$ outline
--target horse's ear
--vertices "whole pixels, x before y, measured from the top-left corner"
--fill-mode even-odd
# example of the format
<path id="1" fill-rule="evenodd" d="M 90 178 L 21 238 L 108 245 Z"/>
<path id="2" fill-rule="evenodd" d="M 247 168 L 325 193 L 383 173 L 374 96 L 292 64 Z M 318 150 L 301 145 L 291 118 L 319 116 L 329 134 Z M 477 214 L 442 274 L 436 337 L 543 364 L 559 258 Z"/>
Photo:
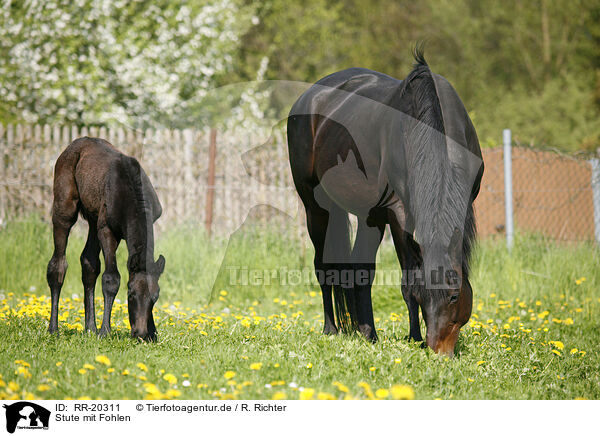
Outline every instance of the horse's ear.
<path id="1" fill-rule="evenodd" d="M 461 259 L 462 243 L 462 234 L 459 228 L 455 227 L 449 243 L 448 252 L 452 260 L 453 259 Z"/>
<path id="2" fill-rule="evenodd" d="M 159 255 L 159 257 L 155 264 L 155 270 L 158 275 L 161 275 L 164 271 L 166 261 L 163 255 Z"/>
<path id="3" fill-rule="evenodd" d="M 139 272 L 140 270 L 140 254 L 138 253 L 134 253 L 129 257 L 127 265 L 129 273 Z"/>

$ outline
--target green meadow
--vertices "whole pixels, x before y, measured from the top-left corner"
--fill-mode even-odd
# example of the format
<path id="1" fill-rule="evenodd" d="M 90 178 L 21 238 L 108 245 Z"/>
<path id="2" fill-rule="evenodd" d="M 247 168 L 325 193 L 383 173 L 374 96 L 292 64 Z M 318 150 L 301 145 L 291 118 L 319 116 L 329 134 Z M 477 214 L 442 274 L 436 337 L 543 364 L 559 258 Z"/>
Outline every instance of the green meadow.
<path id="1" fill-rule="evenodd" d="M 155 251 L 167 259 L 165 274 L 160 278 L 161 294 L 154 311 L 159 337 L 157 343 L 142 343 L 129 337 L 126 301 L 126 249 L 123 243 L 119 252 L 121 287 L 113 312 L 113 334 L 103 339 L 83 332 L 83 302 L 79 256 L 86 239 L 81 229 L 71 236 L 68 248 L 68 270 L 60 301 L 59 336 L 51 336 L 46 332 L 51 304 L 44 274 L 53 249 L 50 225 L 35 218 L 10 222 L 0 232 L 0 399 L 32 398 L 153 399 L 547 399 L 600 399 L 600 267 L 600 252 L 594 244 L 561 244 L 533 235 L 518 235 L 512 253 L 508 253 L 502 239 L 480 241 L 473 255 L 471 279 L 474 291 L 473 313 L 470 322 L 462 328 L 454 359 L 443 357 L 404 339 L 408 332 L 408 315 L 399 287 L 382 284 L 373 287 L 373 302 L 380 341 L 373 345 L 356 336 L 323 336 L 321 293 L 314 281 L 300 280 L 291 271 L 312 271 L 312 247 L 304 241 L 259 229 L 236 235 L 231 242 L 222 236 L 207 240 L 199 226 L 183 226 L 157 234 Z M 378 269 L 389 271 L 399 268 L 392 244 L 386 241 L 379 250 Z M 102 297 L 99 279 L 96 288 L 96 320 L 100 325 Z M 262 280 L 238 280 L 245 271 L 262 271 Z"/>

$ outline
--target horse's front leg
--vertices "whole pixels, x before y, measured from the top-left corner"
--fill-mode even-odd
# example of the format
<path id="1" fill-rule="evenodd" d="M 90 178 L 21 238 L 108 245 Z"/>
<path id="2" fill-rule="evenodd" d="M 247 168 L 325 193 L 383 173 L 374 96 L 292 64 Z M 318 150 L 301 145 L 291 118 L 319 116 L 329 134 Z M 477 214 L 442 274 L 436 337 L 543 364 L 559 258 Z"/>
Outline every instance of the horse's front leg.
<path id="1" fill-rule="evenodd" d="M 117 268 L 116 256 L 116 252 L 119 242 L 110 229 L 106 225 L 98 229 L 98 236 L 105 260 L 105 270 L 102 276 L 102 288 L 104 299 L 104 310 L 102 324 L 99 332 L 100 336 L 104 336 L 110 333 L 111 329 L 111 317 L 112 307 L 120 285 L 120 275 Z"/>

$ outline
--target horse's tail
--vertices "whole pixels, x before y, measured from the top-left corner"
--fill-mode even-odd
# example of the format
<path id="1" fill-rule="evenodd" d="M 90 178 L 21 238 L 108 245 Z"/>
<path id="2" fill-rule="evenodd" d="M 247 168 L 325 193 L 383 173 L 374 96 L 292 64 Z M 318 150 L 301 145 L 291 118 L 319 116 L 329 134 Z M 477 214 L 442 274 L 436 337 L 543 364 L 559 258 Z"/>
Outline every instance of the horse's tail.
<path id="1" fill-rule="evenodd" d="M 356 295 L 354 287 L 354 275 L 351 261 L 350 224 L 347 212 L 334 205 L 329 211 L 329 221 L 324 253 L 325 258 L 332 256 L 335 263 L 329 263 L 330 267 L 338 274 L 334 276 L 333 288 L 335 317 L 336 316 L 338 328 L 344 333 L 350 333 L 356 331 L 358 327 L 358 323 Z"/>

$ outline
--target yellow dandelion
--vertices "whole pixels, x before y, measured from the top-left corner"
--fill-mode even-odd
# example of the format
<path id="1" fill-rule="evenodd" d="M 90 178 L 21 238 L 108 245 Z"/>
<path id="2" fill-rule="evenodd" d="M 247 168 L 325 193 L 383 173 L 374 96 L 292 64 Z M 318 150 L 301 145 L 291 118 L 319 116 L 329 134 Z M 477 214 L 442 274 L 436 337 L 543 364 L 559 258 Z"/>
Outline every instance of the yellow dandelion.
<path id="1" fill-rule="evenodd" d="M 349 392 L 349 388 L 345 385 L 340 382 L 336 381 L 335 380 L 332 384 L 340 391 L 344 393 L 348 393 Z"/>
<path id="2" fill-rule="evenodd" d="M 372 372 L 376 371 L 376 367 L 373 366 L 369 368 L 369 371 Z"/>
<path id="3" fill-rule="evenodd" d="M 402 359 L 400 358 L 396 358 L 395 360 L 394 358 L 394 363 L 398 364 L 402 362 Z"/>
<path id="4" fill-rule="evenodd" d="M 392 397 L 397 400 L 410 400 L 414 399 L 415 395 L 413 388 L 407 385 L 396 385 L 391 388 Z"/>
<path id="5" fill-rule="evenodd" d="M 170 385 L 173 385 L 177 383 L 177 377 L 174 375 L 170 373 L 168 373 L 163 376 L 163 379 L 167 381 Z"/>
<path id="6" fill-rule="evenodd" d="M 335 398 L 332 394 L 324 392 L 319 392 L 317 396 L 317 399 L 320 400 L 335 400 Z"/>
<path id="7" fill-rule="evenodd" d="M 549 343 L 557 348 L 557 349 L 562 350 L 564 349 L 564 344 L 560 341 L 549 341 Z"/>
<path id="8" fill-rule="evenodd" d="M 299 399 L 302 400 L 310 400 L 313 398 L 315 391 L 313 388 L 305 388 L 300 392 Z"/>
<path id="9" fill-rule="evenodd" d="M 379 389 L 377 389 L 375 393 L 376 398 L 380 399 L 384 399 L 388 397 L 389 396 L 389 392 L 387 389 L 381 388 Z"/>
<path id="10" fill-rule="evenodd" d="M 78 371 L 79 374 L 83 375 L 87 373 L 87 370 L 83 368 L 80 368 Z"/>
<path id="11" fill-rule="evenodd" d="M 39 386 L 38 384 L 37 390 L 40 392 L 44 392 L 49 390 L 50 388 L 50 386 L 46 384 L 40 384 Z"/>
<path id="12" fill-rule="evenodd" d="M 474 379 L 470 378 L 468 378 L 466 379 L 470 382 L 474 382 Z"/>
<path id="13" fill-rule="evenodd" d="M 313 366 L 313 364 L 309 362 L 306 366 L 306 368 L 311 369 Z"/>
<path id="14" fill-rule="evenodd" d="M 364 390 L 365 395 L 370 399 L 374 399 L 374 395 L 371 388 L 369 384 L 365 382 L 359 382 L 358 385 L 360 387 Z"/>
<path id="15" fill-rule="evenodd" d="M 224 378 L 228 380 L 233 378 L 236 374 L 234 371 L 226 371 L 224 374 Z"/>
<path id="16" fill-rule="evenodd" d="M 487 362 L 483 360 L 479 360 L 477 363 L 477 366 L 479 366 Z"/>
<path id="17" fill-rule="evenodd" d="M 111 361 L 107 356 L 103 355 L 98 355 L 95 357 L 95 361 L 106 366 L 110 366 L 111 365 Z"/>
<path id="18" fill-rule="evenodd" d="M 251 370 L 255 370 L 257 371 L 261 369 L 263 365 L 263 363 L 259 362 L 255 362 L 250 364 L 250 368 Z"/>
<path id="19" fill-rule="evenodd" d="M 285 392 L 279 391 L 275 393 L 274 393 L 272 397 L 272 400 L 283 400 L 287 398 L 287 394 L 286 396 Z"/>
<path id="20" fill-rule="evenodd" d="M 130 374 L 130 371 L 127 369 L 126 369 L 122 371 L 122 375 L 126 376 Z"/>
<path id="21" fill-rule="evenodd" d="M 107 371 L 109 373 L 114 373 L 115 371 L 115 369 L 113 368 L 108 368 Z"/>
<path id="22" fill-rule="evenodd" d="M 63 364 L 61 363 L 63 362 L 59 361 L 54 364 L 58 367 L 59 367 Z"/>
<path id="23" fill-rule="evenodd" d="M 559 356 L 563 355 L 561 354 L 560 351 L 553 349 L 552 352 L 553 353 Z"/>
<path id="24" fill-rule="evenodd" d="M 167 397 L 168 398 L 175 398 L 180 396 L 181 394 L 182 393 L 174 389 L 168 389 L 165 393 L 165 394 Z"/>
<path id="25" fill-rule="evenodd" d="M 143 363 L 142 362 L 138 362 L 136 366 L 141 370 L 145 372 L 147 372 L 148 371 L 148 367 Z"/>
<path id="26" fill-rule="evenodd" d="M 97 369 L 92 365 L 87 363 L 83 365 L 83 369 L 84 368 L 91 371 Z"/>
<path id="27" fill-rule="evenodd" d="M 20 388 L 18 384 L 16 382 L 12 381 L 8 383 L 8 386 L 7 386 L 10 391 L 17 392 Z"/>

